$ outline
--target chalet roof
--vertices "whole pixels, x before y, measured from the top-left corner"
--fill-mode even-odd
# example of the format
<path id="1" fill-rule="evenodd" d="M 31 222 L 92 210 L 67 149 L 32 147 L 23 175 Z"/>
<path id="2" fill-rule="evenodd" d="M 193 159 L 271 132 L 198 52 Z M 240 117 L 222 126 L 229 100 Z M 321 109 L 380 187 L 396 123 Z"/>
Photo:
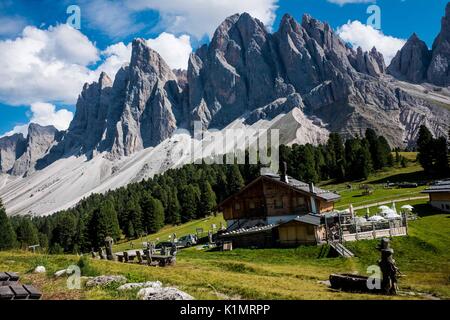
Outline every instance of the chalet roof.
<path id="1" fill-rule="evenodd" d="M 307 215 L 298 216 L 292 220 L 289 221 L 282 224 L 288 223 L 294 221 L 300 222 L 317 226 L 321 225 L 321 220 L 322 220 L 320 215 L 312 214 L 305 214 Z"/>
<path id="2" fill-rule="evenodd" d="M 444 193 L 449 192 L 450 194 L 450 180 L 441 180 L 443 181 L 438 181 L 433 184 L 426 189 L 421 192 L 425 193 Z"/>
<path id="3" fill-rule="evenodd" d="M 308 224 L 312 225 L 317 226 L 321 225 L 321 216 L 313 214 L 305 214 L 307 215 L 298 216 L 295 218 L 288 221 L 277 224 L 272 224 L 264 226 L 257 226 L 249 228 L 243 228 L 224 233 L 220 236 L 227 236 L 240 235 L 249 234 L 267 231 L 283 225 L 294 221 Z"/>
<path id="4" fill-rule="evenodd" d="M 244 235 L 242 234 L 245 234 L 256 233 L 270 230 L 279 225 L 273 224 L 269 224 L 271 225 L 261 226 L 256 226 L 249 228 L 246 229 L 244 228 L 239 229 L 224 233 L 220 236 Z"/>
<path id="5" fill-rule="evenodd" d="M 262 179 L 266 179 L 271 180 L 289 187 L 299 191 L 329 202 L 336 201 L 340 199 L 340 195 L 314 186 L 314 193 L 310 192 L 309 184 L 295 179 L 289 176 L 288 177 L 288 183 L 284 182 L 279 175 L 270 173 L 271 174 L 264 174 L 257 178 L 247 185 L 237 193 L 230 196 L 221 202 L 217 207 L 221 207 L 235 196 L 241 193 L 248 188 L 258 181 Z"/>
<path id="6" fill-rule="evenodd" d="M 288 177 L 288 185 L 293 188 L 298 190 L 312 195 L 322 199 L 326 201 L 335 201 L 340 199 L 339 195 L 330 191 L 319 188 L 315 186 L 314 189 L 314 193 L 310 192 L 310 188 L 309 184 L 295 179 L 289 176 Z M 286 184 L 283 180 L 282 182 L 280 175 L 276 174 L 264 174 L 263 176 L 272 180 L 276 181 L 280 183 Z"/>

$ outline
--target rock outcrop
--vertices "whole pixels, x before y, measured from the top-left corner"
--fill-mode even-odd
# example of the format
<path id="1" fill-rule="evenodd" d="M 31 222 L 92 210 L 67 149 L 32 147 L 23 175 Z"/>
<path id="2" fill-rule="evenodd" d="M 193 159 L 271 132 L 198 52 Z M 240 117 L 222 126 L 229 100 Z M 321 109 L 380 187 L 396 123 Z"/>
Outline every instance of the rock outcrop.
<path id="1" fill-rule="evenodd" d="M 17 159 L 21 157 L 21 155 L 25 152 L 26 148 L 26 140 L 22 134 L 16 134 L 0 138 L 0 173 L 9 173 L 13 167 Z"/>
<path id="2" fill-rule="evenodd" d="M 25 176 L 35 171 L 35 167 L 37 162 L 48 153 L 51 148 L 59 142 L 62 137 L 63 133 L 58 131 L 54 126 L 42 126 L 32 123 L 28 127 L 28 134 L 25 139 L 22 134 L 16 134 L 9 137 L 0 138 L 0 172 L 10 174 L 16 176 Z"/>
<path id="3" fill-rule="evenodd" d="M 404 80 L 415 83 L 419 83 L 426 81 L 428 68 L 431 60 L 431 53 L 424 41 L 420 40 L 418 36 L 414 33 L 408 40 L 404 46 L 396 55 L 388 68 L 388 72 L 395 77 L 401 80 Z"/>
<path id="4" fill-rule="evenodd" d="M 432 49 L 432 56 L 430 65 L 428 71 L 428 78 L 430 82 L 436 85 L 441 86 L 450 86 L 450 3 L 448 3 L 446 9 L 445 15 L 442 19 L 441 27 L 441 31 L 434 43 Z"/>
<path id="5" fill-rule="evenodd" d="M 445 15 L 442 19 L 441 30 L 434 42 L 431 51 L 427 46 L 415 33 L 410 37 L 402 49 L 396 55 L 388 68 L 388 73 L 399 79 L 415 83 L 427 82 L 439 86 L 450 86 L 450 3 L 448 3 L 446 9 Z"/>
<path id="6" fill-rule="evenodd" d="M 39 168 L 43 168 L 62 157 L 69 155 L 87 154 L 91 157 L 98 152 L 108 152 L 113 157 L 130 155 L 145 148 L 154 146 L 170 136 L 177 127 L 177 122 L 175 116 L 181 97 L 181 90 L 177 82 L 177 78 L 170 68 L 157 52 L 148 47 L 144 39 L 135 39 L 132 44 L 132 55 L 130 64 L 122 68 L 118 71 L 113 84 L 106 73 L 101 74 L 98 82 L 85 85 L 78 99 L 74 118 L 62 143 L 52 149 L 51 153 L 39 162 Z"/>

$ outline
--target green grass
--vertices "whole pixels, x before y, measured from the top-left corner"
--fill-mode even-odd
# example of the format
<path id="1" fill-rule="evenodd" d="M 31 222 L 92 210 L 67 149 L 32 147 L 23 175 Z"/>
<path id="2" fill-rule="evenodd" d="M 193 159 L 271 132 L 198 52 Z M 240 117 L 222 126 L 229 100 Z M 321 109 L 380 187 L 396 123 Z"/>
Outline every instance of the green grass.
<path id="1" fill-rule="evenodd" d="M 417 156 L 417 152 L 401 152 L 401 155 L 410 160 L 406 168 L 399 167 L 387 168 L 372 175 L 367 180 L 348 183 L 335 183 L 332 181 L 328 181 L 321 184 L 323 188 L 337 192 L 341 195 L 341 200 L 336 203 L 336 209 L 342 210 L 348 208 L 351 203 L 356 207 L 384 201 L 388 201 L 405 198 L 424 196 L 421 192 L 427 187 L 423 185 L 413 188 L 385 188 L 385 184 L 389 182 L 407 182 L 426 183 L 434 180 L 425 174 L 419 164 L 414 162 Z M 361 187 L 363 185 L 369 185 L 373 191 L 372 195 L 364 196 Z"/>
<path id="2" fill-rule="evenodd" d="M 323 258 L 322 252 L 325 248 L 318 246 L 305 246 L 289 249 L 237 249 L 227 252 L 211 251 L 199 246 L 182 250 L 178 253 L 176 266 L 161 268 L 84 258 L 80 264 L 80 257 L 73 255 L 52 255 L 36 254 L 20 251 L 0 252 L 0 270 L 20 272 L 23 282 L 34 284 L 43 291 L 45 299 L 84 299 L 95 300 L 118 299 L 135 299 L 137 290 L 117 293 L 116 286 L 93 289 L 68 290 L 65 278 L 56 279 L 52 276 L 55 271 L 76 264 L 82 265 L 82 276 L 91 276 L 103 274 L 125 275 L 130 282 L 152 281 L 159 280 L 165 285 L 175 286 L 199 299 L 423 299 L 427 296 L 389 296 L 336 292 L 329 289 L 318 281 L 327 280 L 330 274 L 340 272 L 366 274 L 369 266 L 376 264 L 380 254 L 375 248 L 379 240 L 346 243 L 346 246 L 356 254 L 356 258 Z M 424 199 L 397 204 L 398 209 L 405 203 L 413 205 L 420 218 L 409 223 L 409 236 L 391 239 L 395 252 L 394 257 L 404 277 L 400 278 L 400 290 L 431 294 L 442 299 L 450 299 L 450 215 L 432 209 Z M 324 187 L 340 191 L 342 196 L 339 206 L 346 207 L 350 202 L 355 205 L 375 203 L 388 199 L 417 195 L 423 187 L 412 189 L 384 189 L 380 186 L 387 181 L 421 181 L 426 178 L 417 164 L 413 163 L 406 168 L 396 168 L 378 173 L 363 183 L 371 184 L 375 190 L 374 194 L 366 197 L 360 196 L 360 190 L 347 190 L 345 184 L 327 183 Z M 178 237 L 190 233 L 195 233 L 197 228 L 203 228 L 206 233 L 214 223 L 218 228 L 223 220 L 222 214 L 176 226 L 167 226 L 156 234 L 133 241 L 135 248 L 141 246 L 141 242 L 151 240 L 167 241 L 169 235 L 176 233 Z M 131 241 L 118 243 L 114 248 L 116 252 L 131 248 Z M 31 272 L 38 264 L 47 267 L 47 274 L 39 275 Z M 371 213 L 376 212 L 377 208 L 372 206 Z M 358 214 L 365 214 L 365 210 L 359 210 Z"/>
<path id="3" fill-rule="evenodd" d="M 132 249 L 132 242 L 134 247 L 141 247 L 142 242 L 153 241 L 157 241 L 158 238 L 160 242 L 161 241 L 168 241 L 170 236 L 175 233 L 179 237 L 189 234 L 196 234 L 196 230 L 201 227 L 204 231 L 203 236 L 207 236 L 209 230 L 212 230 L 212 225 L 215 224 L 216 228 L 220 228 L 222 222 L 226 225 L 222 215 L 218 214 L 201 219 L 192 221 L 181 225 L 175 226 L 167 226 L 163 228 L 160 232 L 144 237 L 137 239 L 129 241 L 121 242 L 114 246 L 114 250 L 118 251 L 122 251 Z"/>
<path id="4" fill-rule="evenodd" d="M 334 292 L 318 281 L 327 280 L 331 273 L 342 272 L 355 272 L 365 274 L 368 267 L 375 264 L 379 258 L 379 253 L 375 248 L 378 240 L 347 243 L 348 247 L 357 255 L 353 259 L 334 258 L 319 258 L 322 248 L 318 246 L 306 246 L 290 249 L 236 249 L 230 252 L 210 251 L 202 248 L 195 247 L 179 251 L 176 266 L 161 268 L 89 259 L 83 270 L 83 275 L 111 274 L 120 274 L 125 276 L 131 281 L 145 281 L 160 280 L 165 285 L 173 285 L 187 292 L 198 299 L 384 299 L 416 299 L 425 297 L 413 296 L 404 296 L 392 297 L 377 295 Z M 409 236 L 392 239 L 392 245 L 395 251 L 394 256 L 401 271 L 405 276 L 400 279 L 400 290 L 425 293 L 446 299 L 450 299 L 450 250 L 450 215 L 439 212 L 426 205 L 424 201 L 413 204 L 422 218 L 409 223 Z M 135 299 L 136 291 L 117 293 L 116 286 L 95 289 L 67 290 L 66 279 L 56 279 L 51 276 L 55 271 L 78 263 L 80 258 L 73 255 L 45 255 L 28 253 L 20 251 L 0 252 L 0 270 L 15 271 L 20 272 L 25 282 L 33 283 L 43 290 L 45 299 Z M 30 272 L 38 265 L 45 265 L 48 271 L 46 275 L 37 275 Z M 187 226 L 179 226 L 177 230 L 186 230 L 190 232 L 197 225 L 208 221 L 198 221 Z M 172 228 L 166 228 L 159 236 L 172 232 Z"/>

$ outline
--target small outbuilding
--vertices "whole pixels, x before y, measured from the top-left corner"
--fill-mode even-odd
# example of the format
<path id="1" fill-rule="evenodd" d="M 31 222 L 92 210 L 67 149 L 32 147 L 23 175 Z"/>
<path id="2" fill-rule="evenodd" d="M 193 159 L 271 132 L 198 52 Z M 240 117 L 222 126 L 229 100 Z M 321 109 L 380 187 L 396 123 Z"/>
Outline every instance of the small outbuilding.
<path id="1" fill-rule="evenodd" d="M 434 207 L 443 211 L 450 212 L 450 180 L 441 180 L 443 181 L 438 181 L 433 184 L 423 191 L 421 192 L 429 194 L 429 199 L 430 205 Z"/>

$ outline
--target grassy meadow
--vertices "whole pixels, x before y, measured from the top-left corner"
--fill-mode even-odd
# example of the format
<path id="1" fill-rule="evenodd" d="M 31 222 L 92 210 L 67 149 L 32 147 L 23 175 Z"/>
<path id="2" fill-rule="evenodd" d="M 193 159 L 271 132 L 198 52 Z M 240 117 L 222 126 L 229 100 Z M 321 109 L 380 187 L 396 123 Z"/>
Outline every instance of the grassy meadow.
<path id="1" fill-rule="evenodd" d="M 331 290 L 321 282 L 327 280 L 330 274 L 339 272 L 367 274 L 367 268 L 377 263 L 380 254 L 375 248 L 379 240 L 352 242 L 345 245 L 356 254 L 356 258 L 322 258 L 322 246 L 305 246 L 289 249 L 237 249 L 228 252 L 212 251 L 202 246 L 179 250 L 176 266 L 162 268 L 112 262 L 83 257 L 81 270 L 83 276 L 107 275 L 125 275 L 130 282 L 138 282 L 159 280 L 165 285 L 175 286 L 198 299 L 450 299 L 450 214 L 438 211 L 429 206 L 426 198 L 397 204 L 397 208 L 406 203 L 413 205 L 420 218 L 408 224 L 409 236 L 391 239 L 395 251 L 394 256 L 403 275 L 399 283 L 401 295 L 394 296 L 348 293 Z M 116 299 L 136 299 L 136 291 L 118 292 L 115 286 L 93 289 L 67 290 L 66 277 L 54 278 L 54 272 L 80 262 L 81 257 L 74 255 L 51 255 L 18 251 L 0 252 L 0 270 L 19 272 L 24 283 L 32 283 L 43 291 L 45 299 L 84 299 L 93 300 Z M 411 163 L 405 168 L 398 168 L 378 173 L 367 180 L 352 184 L 352 190 L 347 189 L 347 184 L 324 183 L 322 187 L 338 191 L 343 199 L 337 204 L 338 208 L 347 208 L 350 202 L 356 206 L 407 197 L 419 196 L 424 187 L 409 189 L 383 189 L 385 181 L 422 181 L 425 177 L 416 163 Z M 143 241 L 154 240 L 166 241 L 174 232 L 179 237 L 202 228 L 206 233 L 214 223 L 219 228 L 223 219 L 220 214 L 178 226 L 167 226 L 157 234 L 131 241 L 122 241 L 115 245 L 114 250 L 119 251 L 140 247 Z M 356 187 L 360 184 L 370 184 L 375 190 L 371 196 L 361 196 L 362 191 Z M 33 269 L 41 264 L 47 268 L 47 274 L 34 274 Z M 358 214 L 364 214 L 366 210 L 359 210 Z M 415 154 L 409 154 L 412 161 Z M 375 206 L 370 211 L 375 212 Z"/>

